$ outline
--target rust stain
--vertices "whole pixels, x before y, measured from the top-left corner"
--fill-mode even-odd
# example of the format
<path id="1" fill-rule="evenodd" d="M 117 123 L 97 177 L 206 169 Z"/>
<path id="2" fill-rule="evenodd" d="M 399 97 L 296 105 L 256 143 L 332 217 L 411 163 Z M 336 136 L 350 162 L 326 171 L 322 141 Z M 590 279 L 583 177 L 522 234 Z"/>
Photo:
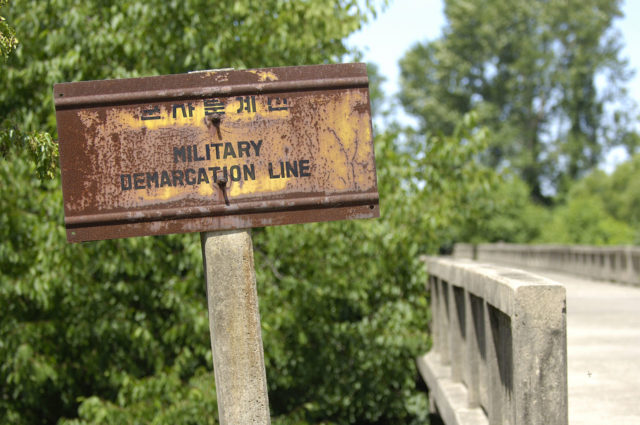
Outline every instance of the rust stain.
<path id="1" fill-rule="evenodd" d="M 149 78 L 58 84 L 54 89 L 59 136 L 66 221 L 69 241 L 78 241 L 155 234 L 212 230 L 342 219 L 375 217 L 379 215 L 368 89 L 361 81 L 366 81 L 366 69 L 362 63 L 258 70 L 209 72 Z M 101 104 L 105 96 L 134 96 L 138 101 L 119 104 Z M 271 83 L 305 88 L 279 92 L 268 90 Z M 174 94 L 179 87 L 181 96 L 157 100 L 159 88 Z M 145 92 L 129 93 L 143 88 L 156 97 L 146 99 Z M 253 88 L 246 85 L 257 80 L 262 84 Z M 225 95 L 203 95 L 217 90 Z M 227 179 L 223 187 L 218 184 L 220 179 Z"/>

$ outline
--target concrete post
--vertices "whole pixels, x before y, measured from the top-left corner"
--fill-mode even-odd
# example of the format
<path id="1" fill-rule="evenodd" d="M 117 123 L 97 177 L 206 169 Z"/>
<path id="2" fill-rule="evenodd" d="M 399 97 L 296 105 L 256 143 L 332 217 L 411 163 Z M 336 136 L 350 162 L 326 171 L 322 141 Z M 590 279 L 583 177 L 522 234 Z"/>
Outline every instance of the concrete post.
<path id="1" fill-rule="evenodd" d="M 565 288 L 561 286 L 536 287 L 523 285 L 517 288 L 515 294 L 515 314 L 510 318 L 513 338 L 513 398 L 515 405 L 515 425 L 542 424 L 568 425 L 567 345 L 566 324 L 566 301 Z"/>
<path id="2" fill-rule="evenodd" d="M 269 425 L 270 420 L 265 369 L 251 237 L 247 230 L 201 233 L 201 238 L 206 282 L 212 351 L 220 425 L 252 424 L 257 425 Z"/>
<path id="3" fill-rule="evenodd" d="M 467 290 L 465 290 L 466 330 L 466 353 L 467 375 L 466 379 L 468 390 L 468 403 L 469 407 L 474 408 L 480 406 L 480 389 L 479 366 L 481 362 L 481 357 L 479 344 L 480 322 L 483 321 L 481 300 L 474 296 Z"/>
<path id="4" fill-rule="evenodd" d="M 464 353 L 463 349 L 464 343 L 464 338 L 462 328 L 465 324 L 464 320 L 464 309 L 463 298 L 459 295 L 463 293 L 460 288 L 456 288 L 449 283 L 448 286 L 448 294 L 447 299 L 448 303 L 449 325 L 448 333 L 449 341 L 449 356 L 451 367 L 451 376 L 454 381 L 459 382 L 463 380 L 463 371 Z"/>
<path id="5" fill-rule="evenodd" d="M 431 333 L 433 336 L 433 342 L 432 349 L 440 355 L 442 351 L 441 342 L 444 337 L 441 332 L 441 323 L 439 307 L 441 295 L 439 293 L 439 283 L 435 276 L 430 275 L 429 278 L 430 302 L 431 308 Z"/>
<path id="6" fill-rule="evenodd" d="M 628 282 L 635 282 L 636 280 L 634 274 L 633 260 L 632 251 L 632 247 L 628 245 L 623 248 L 623 257 L 624 255 L 626 267 L 624 271 L 624 274 L 621 280 Z"/>
<path id="7" fill-rule="evenodd" d="M 439 314 L 439 320 L 440 334 L 444 336 L 441 341 L 441 360 L 444 365 L 451 365 L 450 346 L 450 327 L 449 304 L 449 296 L 448 283 L 438 278 L 439 292 L 439 306 L 438 310 Z"/>

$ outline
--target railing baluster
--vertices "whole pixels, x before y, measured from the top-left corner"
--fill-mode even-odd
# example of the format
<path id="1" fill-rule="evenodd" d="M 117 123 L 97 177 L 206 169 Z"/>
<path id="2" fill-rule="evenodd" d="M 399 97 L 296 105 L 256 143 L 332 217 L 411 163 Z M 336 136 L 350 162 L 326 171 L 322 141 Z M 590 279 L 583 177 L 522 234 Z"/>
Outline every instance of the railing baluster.
<path id="1" fill-rule="evenodd" d="M 461 288 L 455 286 L 450 283 L 449 288 L 448 300 L 449 304 L 449 347 L 452 372 L 451 379 L 456 382 L 463 382 L 463 364 L 465 359 L 464 334 L 464 326 L 466 325 L 464 315 L 464 305 L 463 292 Z"/>
<path id="2" fill-rule="evenodd" d="M 481 405 L 481 400 L 480 369 L 480 365 L 483 361 L 484 353 L 484 346 L 482 349 L 482 357 L 481 354 L 480 343 L 484 344 L 484 328 L 483 330 L 484 319 L 482 313 L 482 301 L 467 291 L 465 291 L 466 329 L 466 342 L 465 340 L 466 352 L 467 376 L 465 377 L 468 390 L 468 401 L 469 407 L 477 407 Z"/>
<path id="3" fill-rule="evenodd" d="M 429 275 L 428 280 L 428 285 L 427 289 L 429 293 L 430 305 L 430 314 L 431 314 L 429 326 L 429 331 L 432 336 L 432 350 L 440 354 L 440 344 L 441 336 L 440 334 L 438 314 L 438 302 L 439 296 L 438 292 L 437 277 L 433 275 Z"/>
<path id="4" fill-rule="evenodd" d="M 450 350 L 450 340 L 449 336 L 450 332 L 449 296 L 448 289 L 449 285 L 441 279 L 439 279 L 440 293 L 439 315 L 441 324 L 440 329 L 441 335 L 444 337 L 441 339 L 442 345 L 442 349 L 440 353 L 442 363 L 445 365 L 451 365 Z"/>

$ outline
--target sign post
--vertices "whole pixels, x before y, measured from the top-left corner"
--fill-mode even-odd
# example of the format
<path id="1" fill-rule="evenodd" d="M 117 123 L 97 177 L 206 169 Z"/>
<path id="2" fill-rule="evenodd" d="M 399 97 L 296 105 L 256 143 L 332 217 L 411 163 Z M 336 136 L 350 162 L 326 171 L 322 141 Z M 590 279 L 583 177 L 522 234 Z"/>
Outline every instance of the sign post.
<path id="1" fill-rule="evenodd" d="M 220 70 L 154 77 L 55 84 L 54 89 L 67 238 L 70 242 L 200 231 L 205 269 L 213 358 L 221 424 L 270 424 L 266 380 L 251 239 L 246 228 L 320 221 L 379 217 L 379 209 L 367 75 L 365 64 L 343 64 L 246 70 Z"/>
<path id="2" fill-rule="evenodd" d="M 202 232 L 201 236 L 208 304 L 212 352 L 219 414 L 220 425 L 245 424 L 265 425 L 270 423 L 266 376 L 258 304 L 251 237 L 248 230 L 233 230 L 220 232 Z"/>

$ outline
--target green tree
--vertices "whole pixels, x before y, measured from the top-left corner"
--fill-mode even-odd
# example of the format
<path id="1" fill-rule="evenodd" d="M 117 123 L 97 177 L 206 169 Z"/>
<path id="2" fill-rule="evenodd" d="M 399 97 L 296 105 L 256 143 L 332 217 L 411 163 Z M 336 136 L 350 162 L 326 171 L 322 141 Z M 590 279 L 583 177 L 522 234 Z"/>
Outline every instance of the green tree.
<path id="1" fill-rule="evenodd" d="M 138 238 L 71 245 L 65 239 L 60 179 L 42 180 L 36 176 L 36 165 L 16 141 L 40 128 L 55 134 L 51 87 L 54 82 L 181 72 L 200 68 L 288 65 L 329 62 L 346 54 L 343 39 L 373 13 L 369 1 L 363 10 L 353 1 L 232 1 L 211 3 L 200 0 L 162 2 L 126 1 L 17 0 L 11 3 L 8 16 L 22 42 L 1 72 L 0 112 L 10 132 L 4 145 L 13 150 L 0 158 L 0 301 L 0 422 L 12 424 L 215 423 L 216 408 L 200 248 L 196 234 Z M 417 255 L 436 251 L 444 229 L 460 221 L 474 209 L 471 202 L 481 196 L 492 173 L 474 160 L 485 147 L 487 135 L 470 116 L 460 122 L 452 136 L 415 137 L 430 155 L 416 155 L 398 146 L 399 129 L 393 128 L 375 138 L 379 185 L 382 201 L 382 219 L 255 229 L 254 243 L 271 405 L 275 424 L 421 423 L 426 409 L 426 397 L 416 389 L 415 356 L 428 348 L 428 299 L 424 289 L 425 275 Z"/>
<path id="2" fill-rule="evenodd" d="M 187 381 L 202 369 L 209 370 L 208 325 L 203 297 L 201 253 L 195 235 L 129 239 L 80 245 L 67 245 L 62 220 L 63 213 L 60 180 L 40 181 L 31 162 L 23 153 L 10 161 L 0 161 L 0 238 L 0 303 L 3 309 L 0 321 L 0 422 L 12 424 L 55 423 L 60 416 L 75 417 L 80 399 L 95 395 L 114 400 L 133 386 L 132 381 L 156 375 L 156 381 L 172 382 L 169 378 L 175 375 Z M 173 388 L 172 397 L 182 393 Z"/>
<path id="3" fill-rule="evenodd" d="M 401 61 L 401 101 L 406 110 L 419 117 L 421 131 L 449 133 L 463 114 L 471 110 L 478 110 L 480 121 L 492 130 L 492 138 L 484 160 L 493 167 L 511 166 L 529 186 L 534 199 L 548 201 L 542 190 L 545 185 L 564 191 L 568 184 L 598 164 L 607 145 L 623 142 L 632 147 L 634 138 L 623 125 L 624 108 L 619 110 L 611 117 L 606 116 L 607 105 L 612 107 L 625 95 L 622 85 L 629 75 L 625 62 L 620 59 L 620 37 L 612 28 L 612 21 L 621 15 L 619 0 L 473 0 L 445 0 L 445 12 L 447 23 L 442 37 L 434 41 L 415 45 Z M 605 90 L 599 90 L 595 80 L 605 76 L 607 83 Z"/>
<path id="4" fill-rule="evenodd" d="M 619 165 L 609 178 L 609 191 L 605 193 L 600 193 L 601 198 L 610 214 L 618 220 L 624 221 L 636 229 L 636 243 L 640 243 L 640 154 L 637 154 L 629 160 Z M 576 192 L 580 189 L 576 188 Z"/>
<path id="5" fill-rule="evenodd" d="M 31 147 L 39 168 L 56 177 L 56 147 L 51 137 L 34 131 L 41 128 L 56 134 L 50 86 L 56 82 L 181 72 L 200 68 L 292 65 L 333 61 L 348 53 L 342 40 L 373 13 L 373 2 L 366 2 L 364 8 L 346 1 L 232 2 L 183 1 L 151 3 L 140 1 L 15 1 L 3 9 L 15 32 L 2 22 L 2 54 L 17 46 L 12 34 L 18 34 L 22 43 L 1 67 L 0 115 L 4 129 L 0 135 L 0 162 L 2 173 L 0 216 L 3 240 L 0 250 L 0 295 L 3 314 L 0 320 L 0 419 L 10 423 L 51 423 L 61 416 L 75 417 L 80 399 L 88 397 L 79 412 L 95 418 L 95 396 L 149 411 L 159 403 L 188 400 L 191 394 L 180 390 L 181 383 L 192 381 L 200 369 L 210 370 L 199 246 L 193 235 L 105 242 L 81 246 L 65 244 L 59 178 L 49 182 L 36 179 L 24 151 Z M 175 396 L 171 401 L 156 397 L 160 385 Z"/>
<path id="6" fill-rule="evenodd" d="M 567 200 L 567 205 L 586 199 L 596 199 L 604 213 L 610 219 L 627 225 L 627 236 L 623 238 L 626 243 L 633 242 L 637 244 L 640 240 L 640 154 L 637 154 L 620 165 L 609 175 L 599 170 L 594 171 L 573 185 L 568 193 Z"/>
<path id="7" fill-rule="evenodd" d="M 600 245 L 615 245 L 632 243 L 634 238 L 632 228 L 624 222 L 619 221 L 608 215 L 602 202 L 598 197 L 589 197 L 571 198 L 566 205 L 559 206 L 553 213 L 551 221 L 544 227 L 538 241 L 545 243 Z"/>
<path id="8" fill-rule="evenodd" d="M 539 238 L 542 230 L 550 219 L 551 211 L 547 208 L 537 204 L 531 200 L 529 188 L 518 176 L 510 173 L 506 173 L 493 180 L 489 190 L 475 201 L 476 212 L 471 220 L 466 221 L 460 225 L 452 228 L 451 240 L 475 243 L 494 242 L 529 243 Z"/>
<path id="9" fill-rule="evenodd" d="M 15 36 L 15 32 L 6 22 L 4 17 L 0 16 L 0 57 L 6 58 L 13 51 L 17 45 L 18 41 Z M 7 0 L 0 0 L 0 8 L 4 7 L 7 3 Z"/>
<path id="10" fill-rule="evenodd" d="M 33 174 L 33 167 L 24 157 L 1 162 L 0 214 L 1 244 L 0 304 L 6 306 L 0 320 L 0 380 L 5 383 L 0 390 L 0 415 L 9 423 L 52 423 L 62 416 L 74 418 L 60 423 L 194 423 L 206 419 L 215 424 L 215 397 L 211 370 L 202 266 L 197 236 L 189 235 L 138 238 L 74 245 L 65 243 L 59 179 L 43 183 Z M 425 395 L 416 391 L 415 356 L 428 348 L 428 306 L 424 287 L 425 277 L 417 255 L 437 251 L 439 232 L 463 219 L 458 211 L 469 210 L 488 172 L 472 160 L 483 147 L 484 133 L 461 126 L 455 139 L 431 138 L 432 156 L 418 158 L 396 147 L 397 134 L 387 133 L 377 138 L 376 146 L 383 217 L 378 220 L 325 223 L 255 229 L 254 238 L 265 351 L 274 423 L 411 423 L 427 411 Z"/>
<path id="11" fill-rule="evenodd" d="M 0 123 L 0 158 L 22 150 L 26 150 L 30 152 L 33 160 L 37 165 L 37 170 L 41 178 L 53 178 L 54 173 L 57 165 L 58 153 L 57 146 L 48 133 L 44 132 L 33 131 L 26 133 L 16 128 L 11 121 L 4 119 Z M 18 41 L 15 35 L 15 31 L 12 27 L 8 25 L 5 18 L 0 15 L 0 60 L 6 59 L 9 55 L 18 45 Z M 8 1 L 0 0 L 0 8 L 6 5 Z M 4 68 L 4 63 L 0 63 L 0 68 Z"/>

